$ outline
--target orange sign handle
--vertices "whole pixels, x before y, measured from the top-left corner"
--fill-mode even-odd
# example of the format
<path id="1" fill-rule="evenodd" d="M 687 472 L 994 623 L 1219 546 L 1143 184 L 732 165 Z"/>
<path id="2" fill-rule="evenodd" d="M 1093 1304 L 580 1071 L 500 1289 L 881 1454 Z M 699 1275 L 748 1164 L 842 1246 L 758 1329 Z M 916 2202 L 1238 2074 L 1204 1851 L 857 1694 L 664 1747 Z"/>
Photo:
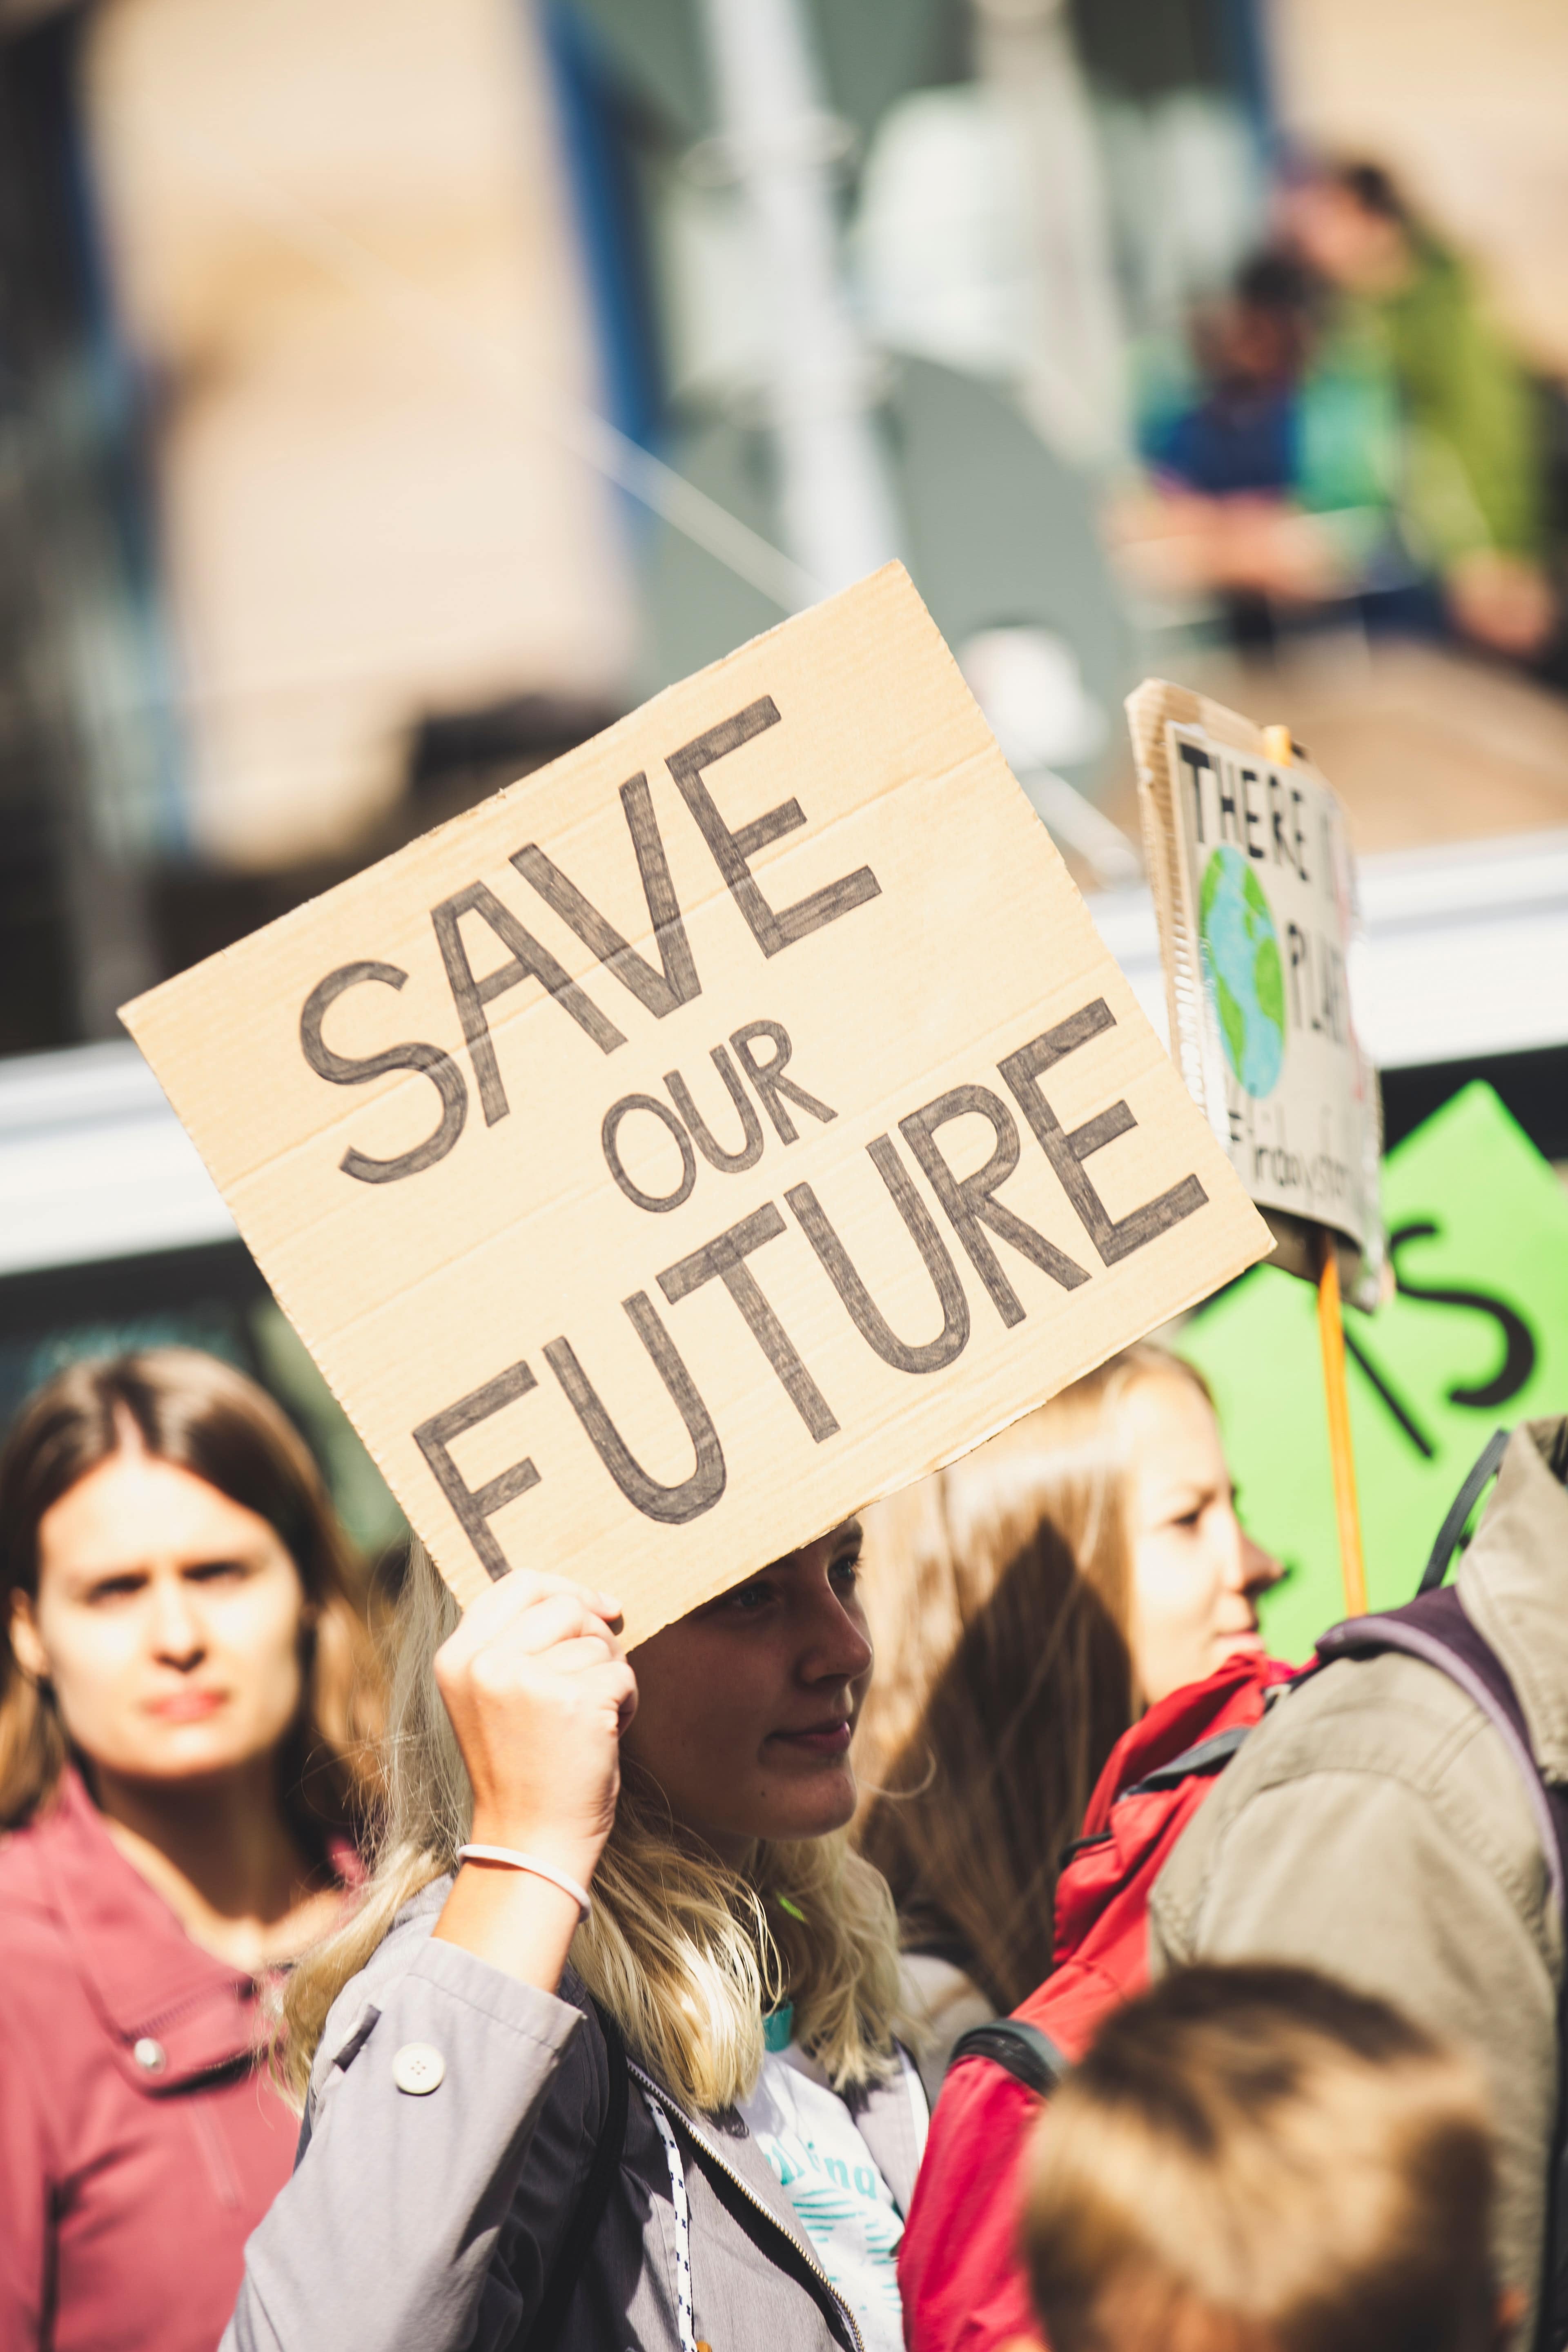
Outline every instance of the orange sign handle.
<path id="1" fill-rule="evenodd" d="M 1350 1416 L 1338 1262 L 1333 1237 L 1326 1229 L 1321 1234 L 1321 1257 L 1318 1286 L 1318 1318 L 1346 1612 L 1352 1616 L 1367 1613 L 1367 1601 Z"/>

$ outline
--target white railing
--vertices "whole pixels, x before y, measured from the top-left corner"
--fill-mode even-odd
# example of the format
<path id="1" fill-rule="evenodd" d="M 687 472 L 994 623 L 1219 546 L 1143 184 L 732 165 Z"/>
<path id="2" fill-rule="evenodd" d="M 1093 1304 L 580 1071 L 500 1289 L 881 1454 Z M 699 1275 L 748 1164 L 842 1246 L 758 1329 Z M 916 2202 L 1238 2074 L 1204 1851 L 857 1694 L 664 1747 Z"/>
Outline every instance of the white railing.
<path id="1" fill-rule="evenodd" d="M 1384 1068 L 1481 1058 L 1568 1045 L 1568 829 L 1365 857 L 1359 869 L 1364 929 L 1354 974 L 1356 1017 L 1369 1053 Z M 223 1202 L 138 1050 L 127 1041 L 0 1061 L 0 1276 L 234 1240 L 236 1231 Z M 1146 889 L 1099 893 L 1089 901 L 1101 934 L 1163 1038 L 1166 1033 L 1164 991 L 1151 899 Z"/>

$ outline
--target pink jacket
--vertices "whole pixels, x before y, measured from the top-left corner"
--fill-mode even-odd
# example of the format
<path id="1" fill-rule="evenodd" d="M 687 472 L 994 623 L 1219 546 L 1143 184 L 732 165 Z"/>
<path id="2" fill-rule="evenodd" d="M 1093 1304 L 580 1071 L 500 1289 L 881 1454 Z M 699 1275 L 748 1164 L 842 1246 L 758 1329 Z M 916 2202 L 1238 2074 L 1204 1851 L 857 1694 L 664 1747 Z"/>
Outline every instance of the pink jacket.
<path id="1" fill-rule="evenodd" d="M 238 2293 L 245 2242 L 291 2172 L 298 2122 L 256 2061 L 259 1986 L 194 1944 L 163 1900 L 116 1849 L 79 1778 L 70 1770 L 47 1813 L 0 1846 L 0 2347 L 17 2352 L 214 2352 Z M 334 1855 L 345 1877 L 355 1874 L 352 1860 Z"/>

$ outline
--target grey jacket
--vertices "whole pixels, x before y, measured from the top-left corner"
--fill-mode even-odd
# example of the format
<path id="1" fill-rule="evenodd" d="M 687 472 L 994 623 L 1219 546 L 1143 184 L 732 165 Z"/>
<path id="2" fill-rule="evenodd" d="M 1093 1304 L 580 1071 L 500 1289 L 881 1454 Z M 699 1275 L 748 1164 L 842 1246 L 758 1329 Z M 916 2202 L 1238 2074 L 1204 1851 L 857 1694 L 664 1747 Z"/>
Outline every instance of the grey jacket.
<path id="1" fill-rule="evenodd" d="M 1195 1959 L 1271 1958 L 1314 1964 L 1391 2001 L 1479 2057 L 1489 2077 L 1501 2140 L 1497 2253 L 1503 2284 L 1539 2293 L 1558 2081 L 1556 2009 L 1564 1964 L 1563 1927 L 1523 1782 L 1499 1734 L 1457 1685 L 1413 1657 L 1338 1662 L 1281 1702 L 1251 1737 L 1185 1832 L 1159 1877 L 1151 1905 L 1151 1959 L 1156 1971 Z M 1507 1669 L 1519 1697 L 1538 1763 L 1552 1783 L 1568 1783 L 1568 1423 L 1542 1421 L 1514 1433 L 1489 1507 L 1456 1580 L 1463 1605 Z M 1531 2343 L 1534 2315 L 1517 2340 Z"/>
<path id="2" fill-rule="evenodd" d="M 369 1964 L 334 2004 L 314 2065 L 297 2170 L 247 2246 L 246 2278 L 220 2352 L 487 2352 L 523 2344 L 588 2172 L 609 2097 L 605 2042 L 578 1980 L 568 1971 L 558 1998 L 528 1987 L 430 1934 L 451 1881 L 441 1879 L 406 1907 Z M 633 2062 L 622 2164 L 558 2339 L 561 2352 L 677 2352 L 676 2232 L 670 2166 L 642 2093 L 658 2098 L 675 2130 L 689 2200 L 695 2335 L 726 2352 L 859 2351 L 854 2319 L 832 2291 L 768 2164 L 739 2119 L 693 2116 Z M 901 2210 L 908 2210 L 924 2132 L 908 2068 L 858 2105 L 855 2117 Z M 397 2088 L 395 2063 L 409 2044 L 427 2045 L 443 2062 L 437 2087 L 421 2095 Z"/>

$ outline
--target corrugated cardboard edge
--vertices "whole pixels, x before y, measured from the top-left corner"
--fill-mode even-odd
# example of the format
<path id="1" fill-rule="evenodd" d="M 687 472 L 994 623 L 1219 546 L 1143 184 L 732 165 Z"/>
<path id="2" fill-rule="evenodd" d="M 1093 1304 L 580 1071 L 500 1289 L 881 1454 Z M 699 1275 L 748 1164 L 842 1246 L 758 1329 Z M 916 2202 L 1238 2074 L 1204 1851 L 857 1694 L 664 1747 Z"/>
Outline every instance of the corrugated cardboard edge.
<path id="1" fill-rule="evenodd" d="M 1172 1052 L 1188 1091 L 1225 1145 L 1205 1081 L 1203 1051 L 1203 981 L 1196 952 L 1196 910 L 1191 904 L 1175 845 L 1175 781 L 1171 772 L 1166 731 L 1171 722 L 1202 726 L 1230 738 L 1232 729 L 1242 734 L 1238 748 L 1262 750 L 1261 730 L 1194 691 L 1162 679 L 1149 679 L 1126 698 L 1126 709 L 1137 767 L 1140 812 L 1164 971 Z"/>

